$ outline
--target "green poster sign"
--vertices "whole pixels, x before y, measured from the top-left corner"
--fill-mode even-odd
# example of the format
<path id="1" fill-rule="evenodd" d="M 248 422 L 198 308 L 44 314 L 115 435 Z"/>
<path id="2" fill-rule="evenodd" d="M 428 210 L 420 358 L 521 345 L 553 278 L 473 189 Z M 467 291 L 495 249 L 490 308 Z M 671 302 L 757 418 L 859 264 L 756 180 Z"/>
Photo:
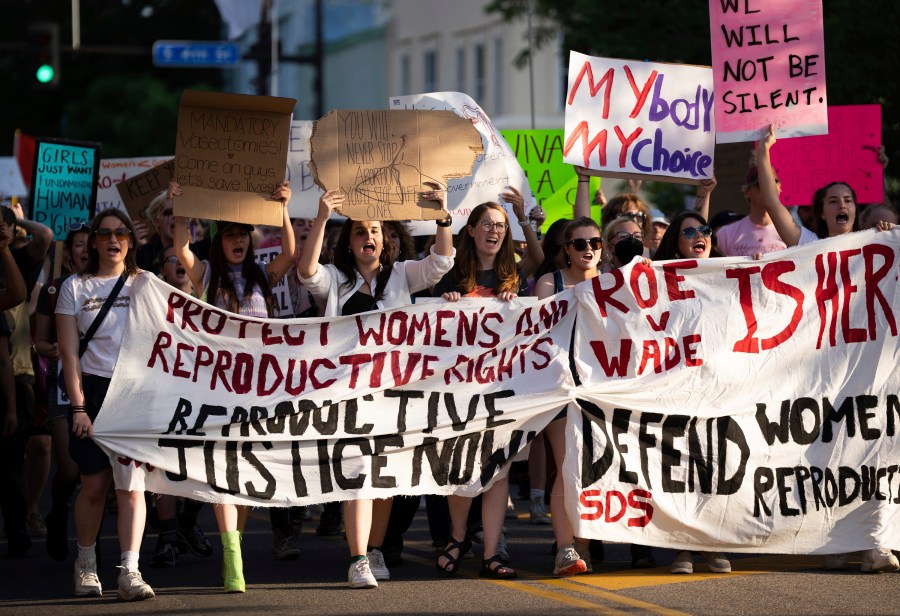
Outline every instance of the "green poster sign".
<path id="1" fill-rule="evenodd" d="M 560 129 L 536 129 L 534 130 L 500 130 L 501 133 L 515 153 L 518 161 L 528 177 L 530 187 L 538 202 L 547 214 L 547 218 L 543 228 L 544 232 L 556 220 L 562 218 L 571 218 L 577 187 L 577 176 L 572 166 L 563 162 L 564 131 Z M 594 177 L 591 182 L 591 197 L 600 188 L 600 178 Z M 600 220 L 600 206 L 591 205 L 592 219 Z"/>

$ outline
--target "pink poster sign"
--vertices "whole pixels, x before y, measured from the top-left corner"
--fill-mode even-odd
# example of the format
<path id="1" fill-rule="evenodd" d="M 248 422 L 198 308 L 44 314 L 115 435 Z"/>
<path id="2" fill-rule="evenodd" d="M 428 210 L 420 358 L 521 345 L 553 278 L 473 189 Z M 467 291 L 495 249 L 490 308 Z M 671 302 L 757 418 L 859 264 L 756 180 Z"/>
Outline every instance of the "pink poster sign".
<path id="1" fill-rule="evenodd" d="M 771 151 L 772 162 L 782 186 L 781 201 L 787 205 L 811 205 L 813 196 L 816 190 L 834 181 L 847 182 L 856 193 L 859 204 L 881 202 L 884 197 L 883 167 L 877 162 L 877 150 L 881 142 L 881 106 L 874 105 L 836 106 L 828 109 L 829 134 L 777 141 Z"/>
<path id="2" fill-rule="evenodd" d="M 822 0 L 710 0 L 710 26 L 714 81 L 716 141 L 722 143 L 752 141 L 762 137 L 769 124 L 776 125 L 778 138 L 824 134 L 828 132 Z"/>

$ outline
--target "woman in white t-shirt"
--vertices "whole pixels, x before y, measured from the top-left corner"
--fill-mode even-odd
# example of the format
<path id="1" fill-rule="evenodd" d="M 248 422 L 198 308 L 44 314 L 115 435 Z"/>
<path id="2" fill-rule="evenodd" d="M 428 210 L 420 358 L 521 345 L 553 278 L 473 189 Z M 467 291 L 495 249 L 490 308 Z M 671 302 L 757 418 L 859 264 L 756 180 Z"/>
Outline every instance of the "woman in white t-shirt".
<path id="1" fill-rule="evenodd" d="M 99 596 L 102 591 L 96 569 L 95 540 L 99 531 L 110 483 L 115 480 L 118 511 L 118 532 L 121 551 L 121 562 L 117 597 L 122 600 L 140 600 L 154 597 L 154 591 L 143 580 L 138 569 L 138 560 L 146 515 L 142 473 L 130 461 L 112 460 L 92 441 L 93 423 L 106 395 L 117 359 L 130 303 L 130 293 L 133 280 L 139 273 L 135 258 L 136 240 L 131 222 L 123 212 L 108 208 L 95 217 L 90 228 L 88 264 L 81 274 L 71 276 L 62 284 L 56 310 L 58 341 L 65 382 L 71 403 L 70 422 L 72 433 L 70 453 L 80 469 L 81 489 L 75 503 L 75 520 L 78 548 L 74 576 L 76 596 Z M 79 351 L 80 343 L 121 278 L 125 279 L 109 310 L 90 339 L 83 354 Z"/>

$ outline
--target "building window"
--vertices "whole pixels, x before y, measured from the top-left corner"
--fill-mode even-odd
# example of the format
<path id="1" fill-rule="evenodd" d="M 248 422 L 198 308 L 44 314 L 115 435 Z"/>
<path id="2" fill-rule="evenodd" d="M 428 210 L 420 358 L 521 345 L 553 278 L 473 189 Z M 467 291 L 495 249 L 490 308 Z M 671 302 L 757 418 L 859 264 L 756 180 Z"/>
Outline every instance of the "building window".
<path id="1" fill-rule="evenodd" d="M 483 107 L 483 102 L 485 95 L 485 56 L 484 45 L 478 43 L 474 48 L 474 87 L 473 92 L 476 102 Z"/>
<path id="2" fill-rule="evenodd" d="M 502 114 L 503 108 L 503 38 L 496 38 L 494 41 L 494 70 L 493 81 L 494 97 L 493 114 L 498 115 Z"/>
<path id="3" fill-rule="evenodd" d="M 437 90 L 438 77 L 437 72 L 437 50 L 430 50 L 425 52 L 424 57 L 424 92 L 433 92 Z"/>
<path id="4" fill-rule="evenodd" d="M 456 50 L 456 91 L 464 93 L 466 92 L 466 65 L 465 67 L 466 56 L 464 47 L 461 47 Z"/>
<path id="5" fill-rule="evenodd" d="M 408 95 L 412 93 L 411 82 L 411 75 L 410 58 L 408 54 L 405 54 L 400 57 L 400 89 L 402 95 Z"/>

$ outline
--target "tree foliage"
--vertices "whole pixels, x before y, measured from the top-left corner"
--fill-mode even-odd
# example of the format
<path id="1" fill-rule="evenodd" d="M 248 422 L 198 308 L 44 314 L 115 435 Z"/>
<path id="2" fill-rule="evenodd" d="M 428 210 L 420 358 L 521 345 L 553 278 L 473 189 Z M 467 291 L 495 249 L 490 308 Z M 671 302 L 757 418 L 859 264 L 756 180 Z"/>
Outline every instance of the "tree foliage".
<path id="1" fill-rule="evenodd" d="M 221 38 L 221 21 L 213 0 L 182 2 L 175 0 L 81 0 L 81 41 L 84 48 L 105 48 L 111 53 L 71 52 L 71 0 L 43 0 L 39 2 L 0 0 L 7 46 L 0 52 L 0 66 L 7 91 L 0 105 L 0 155 L 11 155 L 15 128 L 33 136 L 76 138 L 102 142 L 104 158 L 169 154 L 173 153 L 179 98 L 184 89 L 216 88 L 220 81 L 220 72 L 206 69 L 174 69 L 154 68 L 150 48 L 155 40 L 217 40 Z M 35 90 L 32 76 L 26 73 L 24 40 L 28 25 L 37 22 L 58 23 L 60 31 L 60 84 L 56 90 Z"/>

